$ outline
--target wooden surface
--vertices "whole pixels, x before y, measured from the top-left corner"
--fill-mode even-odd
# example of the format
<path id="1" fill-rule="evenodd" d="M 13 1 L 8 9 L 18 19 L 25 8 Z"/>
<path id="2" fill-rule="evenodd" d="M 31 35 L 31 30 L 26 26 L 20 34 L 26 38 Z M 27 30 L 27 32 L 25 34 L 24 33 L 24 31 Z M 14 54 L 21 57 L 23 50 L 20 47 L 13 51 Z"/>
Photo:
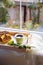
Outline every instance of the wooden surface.
<path id="1" fill-rule="evenodd" d="M 21 48 L 21 49 L 17 47 L 5 45 L 4 44 L 0 44 L 0 49 L 4 49 L 11 50 L 19 52 L 26 52 L 26 49 L 25 48 Z"/>

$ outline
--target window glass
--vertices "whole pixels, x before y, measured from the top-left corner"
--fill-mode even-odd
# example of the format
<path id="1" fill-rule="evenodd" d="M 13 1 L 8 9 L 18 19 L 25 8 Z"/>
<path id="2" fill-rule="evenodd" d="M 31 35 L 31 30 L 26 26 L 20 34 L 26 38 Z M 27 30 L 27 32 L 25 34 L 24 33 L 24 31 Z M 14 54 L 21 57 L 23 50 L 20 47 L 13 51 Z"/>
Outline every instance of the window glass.
<path id="1" fill-rule="evenodd" d="M 34 31 L 32 30 L 36 31 L 34 30 L 38 31 L 36 30 L 41 31 L 43 31 L 43 0 L 2 0 L 4 1 L 0 1 L 0 26 L 2 26 L 10 28 L 18 29 L 29 30 Z"/>
<path id="2" fill-rule="evenodd" d="M 0 2 L 0 15 L 1 13 L 0 18 L 0 22 L 1 22 L 0 26 L 4 26 L 5 27 L 18 29 L 20 28 L 20 1 L 19 4 L 16 2 L 12 0 L 4 0 Z"/>
<path id="3" fill-rule="evenodd" d="M 38 31 L 43 31 L 43 4 L 42 0 L 36 0 L 32 1 L 34 0 L 31 1 L 27 0 L 29 1 L 25 3 L 24 1 L 24 18 L 23 29 L 25 30 Z"/>

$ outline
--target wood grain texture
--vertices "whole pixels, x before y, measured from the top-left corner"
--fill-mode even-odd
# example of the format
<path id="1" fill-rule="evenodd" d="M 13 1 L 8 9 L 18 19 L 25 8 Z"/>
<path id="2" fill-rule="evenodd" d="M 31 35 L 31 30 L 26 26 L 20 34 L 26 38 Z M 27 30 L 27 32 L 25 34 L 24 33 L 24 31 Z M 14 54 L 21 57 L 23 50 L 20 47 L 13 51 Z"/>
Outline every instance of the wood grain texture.
<path id="1" fill-rule="evenodd" d="M 4 49 L 11 50 L 19 52 L 24 52 L 25 54 L 26 50 L 27 49 L 23 48 L 19 49 L 19 48 L 15 46 L 14 48 L 14 46 L 10 46 L 2 44 L 0 44 L 0 49 Z"/>

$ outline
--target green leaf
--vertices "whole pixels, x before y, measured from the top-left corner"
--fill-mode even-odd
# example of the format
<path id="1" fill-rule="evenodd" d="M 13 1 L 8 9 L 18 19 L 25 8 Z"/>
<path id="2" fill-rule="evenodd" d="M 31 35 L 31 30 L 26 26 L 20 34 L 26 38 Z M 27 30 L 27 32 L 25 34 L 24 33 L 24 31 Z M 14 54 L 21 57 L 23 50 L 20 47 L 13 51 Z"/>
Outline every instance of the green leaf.
<path id="1" fill-rule="evenodd" d="M 6 43 L 9 45 L 14 45 L 14 41 L 12 40 L 11 40 Z"/>
<path id="2" fill-rule="evenodd" d="M 20 45 L 19 47 L 20 49 L 24 47 Z"/>

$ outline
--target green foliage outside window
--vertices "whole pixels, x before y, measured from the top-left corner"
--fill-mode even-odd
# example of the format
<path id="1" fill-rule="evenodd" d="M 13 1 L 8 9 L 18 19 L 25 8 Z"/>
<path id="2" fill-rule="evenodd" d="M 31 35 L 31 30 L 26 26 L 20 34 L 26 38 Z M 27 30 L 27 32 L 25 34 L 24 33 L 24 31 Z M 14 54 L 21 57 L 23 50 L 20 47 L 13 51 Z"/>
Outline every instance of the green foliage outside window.
<path id="1" fill-rule="evenodd" d="M 7 8 L 14 7 L 15 7 L 15 2 L 14 2 L 10 0 L 4 0 L 0 2 L 0 22 L 2 23 L 6 23 L 9 18 L 9 14 L 8 13 Z"/>

